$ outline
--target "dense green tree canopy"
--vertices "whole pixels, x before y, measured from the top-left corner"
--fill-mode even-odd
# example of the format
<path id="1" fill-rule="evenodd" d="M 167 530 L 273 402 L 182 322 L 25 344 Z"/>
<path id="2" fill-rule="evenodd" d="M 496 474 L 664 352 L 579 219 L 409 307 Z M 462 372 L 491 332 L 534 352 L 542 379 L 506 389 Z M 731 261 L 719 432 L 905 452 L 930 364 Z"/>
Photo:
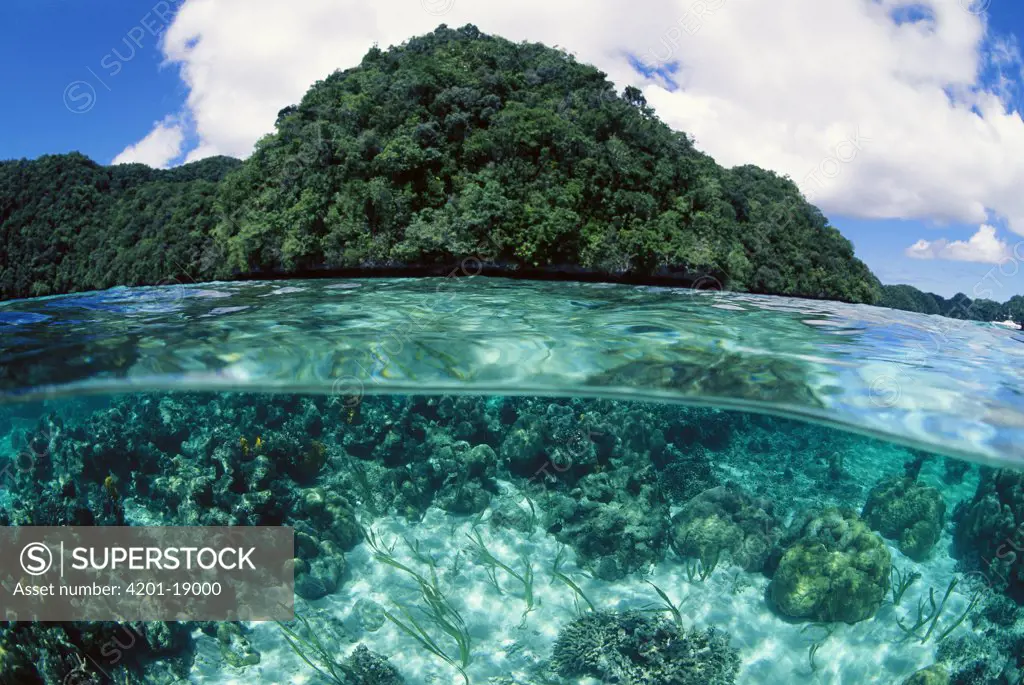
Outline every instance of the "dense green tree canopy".
<path id="1" fill-rule="evenodd" d="M 442 28 L 387 51 L 372 48 L 358 67 L 337 72 L 312 87 L 299 105 L 280 111 L 275 128 L 244 163 L 218 158 L 163 172 L 137 165 L 101 167 L 76 154 L 0 164 L 0 294 L 8 298 L 188 277 L 194 279 L 336 270 L 446 266 L 474 256 L 492 268 L 531 276 L 547 269 L 645 280 L 670 277 L 679 282 L 757 292 L 871 302 L 880 298 L 880 285 L 839 232 L 801 196 L 792 180 L 749 165 L 726 170 L 695 148 L 691 139 L 661 123 L 635 87 L 618 95 L 603 73 L 559 50 L 487 36 L 472 27 Z"/>
<path id="2" fill-rule="evenodd" d="M 235 213 L 218 227 L 218 237 L 228 248 L 232 268 L 242 271 L 446 263 L 474 254 L 486 262 L 518 269 L 578 267 L 602 273 L 649 275 L 675 273 L 693 280 L 714 278 L 730 289 L 866 301 L 877 298 L 877 281 L 853 255 L 852 247 L 799 193 L 792 181 L 752 166 L 726 170 L 695 149 L 690 139 L 661 123 L 634 87 L 619 96 L 603 73 L 558 50 L 486 36 L 469 26 L 456 30 L 444 28 L 386 52 L 371 50 L 359 67 L 334 74 L 311 89 L 299 105 L 280 112 L 276 133 L 261 141 L 251 159 L 226 181 L 222 201 Z"/>
<path id="3" fill-rule="evenodd" d="M 238 167 L 240 162 L 220 156 L 168 171 L 159 171 L 140 164 L 103 167 L 78 154 L 46 156 L 34 161 L 0 162 L 0 295 L 4 298 L 37 296 L 122 285 L 154 284 L 180 278 L 194 279 L 203 273 L 199 258 L 210 252 L 215 216 L 213 209 L 219 182 L 227 172 Z"/>

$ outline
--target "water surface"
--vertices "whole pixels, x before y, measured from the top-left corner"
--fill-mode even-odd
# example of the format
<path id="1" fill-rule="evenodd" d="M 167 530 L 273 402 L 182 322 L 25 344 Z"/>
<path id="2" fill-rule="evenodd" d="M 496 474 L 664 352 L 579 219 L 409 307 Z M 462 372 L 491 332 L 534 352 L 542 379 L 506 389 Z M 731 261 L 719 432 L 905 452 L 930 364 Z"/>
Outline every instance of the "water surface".
<path id="1" fill-rule="evenodd" d="M 984 324 L 860 305 L 718 292 L 620 285 L 521 281 L 467 277 L 440 279 L 325 280 L 196 284 L 127 289 L 0 303 L 0 400 L 7 402 L 73 394 L 166 389 L 246 390 L 330 393 L 352 398 L 381 393 L 475 393 L 623 398 L 704 404 L 803 418 L 992 464 L 1020 464 L 1024 457 L 1024 337 L 1018 332 Z"/>

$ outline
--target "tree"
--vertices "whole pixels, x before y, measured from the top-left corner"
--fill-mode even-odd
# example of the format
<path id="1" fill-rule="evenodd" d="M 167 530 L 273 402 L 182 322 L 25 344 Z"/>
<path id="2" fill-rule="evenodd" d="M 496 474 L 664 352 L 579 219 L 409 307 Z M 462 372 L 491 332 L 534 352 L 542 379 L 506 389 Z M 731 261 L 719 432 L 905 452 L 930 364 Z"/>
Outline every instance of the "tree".
<path id="1" fill-rule="evenodd" d="M 303 272 L 315 269 L 412 267 L 445 270 L 471 255 L 494 267 L 527 274 L 563 270 L 645 281 L 666 278 L 682 285 L 713 281 L 730 289 L 872 303 L 882 295 L 878 281 L 854 255 L 852 246 L 799 192 L 792 180 L 752 166 L 724 169 L 694 147 L 692 139 L 662 123 L 636 87 L 619 94 L 603 73 L 558 50 L 485 35 L 474 27 L 442 28 L 384 51 L 374 46 L 357 67 L 332 74 L 309 89 L 300 103 L 279 111 L 274 132 L 262 139 L 246 162 L 217 158 L 162 172 L 138 164 L 103 168 L 77 154 L 0 164 L 0 295 L 14 297 L 186 278 L 194 279 Z"/>

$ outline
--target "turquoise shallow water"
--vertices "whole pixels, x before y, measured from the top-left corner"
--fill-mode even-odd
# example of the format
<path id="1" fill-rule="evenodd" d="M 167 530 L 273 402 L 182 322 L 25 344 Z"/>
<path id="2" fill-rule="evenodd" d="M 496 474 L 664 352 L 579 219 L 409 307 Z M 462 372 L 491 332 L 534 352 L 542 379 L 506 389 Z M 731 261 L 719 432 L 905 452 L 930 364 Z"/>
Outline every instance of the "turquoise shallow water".
<path id="1" fill-rule="evenodd" d="M 222 283 L 114 290 L 70 296 L 0 303 L 0 400 L 13 401 L 80 393 L 151 389 L 245 389 L 333 393 L 352 397 L 389 392 L 446 392 L 613 397 L 701 403 L 807 418 L 988 463 L 1016 464 L 1024 459 L 1024 335 L 989 325 L 864 306 L 717 292 L 596 284 L 527 282 L 478 278 Z"/>
<path id="2" fill-rule="evenodd" d="M 522 282 L 476 278 L 222 283 L 108 291 L 0 304 L 0 526 L 289 526 L 294 530 L 295 622 L 0 622 L 0 685 L 112 683 L 309 684 L 665 685 L 931 683 L 1018 685 L 1024 673 L 1024 487 L 1019 333 L 985 325 L 860 306 L 733 294 L 598 284 Z"/>

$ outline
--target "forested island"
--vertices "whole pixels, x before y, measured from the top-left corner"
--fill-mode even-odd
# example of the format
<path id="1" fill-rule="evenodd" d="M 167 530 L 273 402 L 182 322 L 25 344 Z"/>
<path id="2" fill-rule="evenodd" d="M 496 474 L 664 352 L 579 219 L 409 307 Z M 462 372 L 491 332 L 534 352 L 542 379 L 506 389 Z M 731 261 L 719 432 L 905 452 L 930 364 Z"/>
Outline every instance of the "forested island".
<path id="1" fill-rule="evenodd" d="M 958 319 L 981 321 L 1000 321 L 1011 320 L 1018 322 L 1024 320 L 1024 296 L 1016 295 L 1003 304 L 989 299 L 972 299 L 960 292 L 948 299 L 936 294 L 922 291 L 910 285 L 884 285 L 877 305 L 891 308 L 928 314 L 935 314 Z"/>
<path id="2" fill-rule="evenodd" d="M 487 273 L 529 277 L 565 277 L 664 283 L 866 303 L 967 318 L 998 319 L 1006 306 L 958 297 L 948 301 L 907 286 L 882 286 L 846 240 L 786 177 L 749 165 L 726 170 L 695 148 L 692 138 L 663 124 L 635 87 L 618 94 L 606 75 L 565 52 L 534 43 L 514 43 L 467 26 L 455 30 L 445 26 L 386 51 L 373 47 L 357 67 L 335 73 L 313 85 L 299 104 L 280 111 L 275 126 L 245 162 L 219 156 L 164 171 L 138 164 L 102 166 L 77 153 L 0 163 L 0 297 L 7 299 L 134 285 L 225 279 L 346 274 L 446 273 L 466 258 L 481 260 Z"/>

